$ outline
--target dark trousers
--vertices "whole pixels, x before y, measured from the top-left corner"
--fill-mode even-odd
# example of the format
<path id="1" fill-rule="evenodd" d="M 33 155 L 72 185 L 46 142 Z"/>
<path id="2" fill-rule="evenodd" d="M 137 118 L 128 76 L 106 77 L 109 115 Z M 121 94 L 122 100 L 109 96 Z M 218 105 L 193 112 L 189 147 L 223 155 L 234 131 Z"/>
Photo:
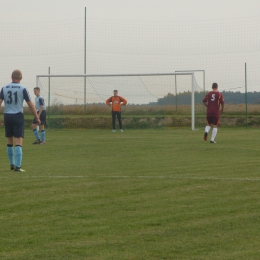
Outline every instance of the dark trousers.
<path id="1" fill-rule="evenodd" d="M 116 117 L 117 117 L 119 124 L 120 129 L 122 129 L 122 123 L 121 116 L 121 112 L 113 111 L 112 112 L 112 127 L 115 131 L 116 127 L 115 128 Z"/>

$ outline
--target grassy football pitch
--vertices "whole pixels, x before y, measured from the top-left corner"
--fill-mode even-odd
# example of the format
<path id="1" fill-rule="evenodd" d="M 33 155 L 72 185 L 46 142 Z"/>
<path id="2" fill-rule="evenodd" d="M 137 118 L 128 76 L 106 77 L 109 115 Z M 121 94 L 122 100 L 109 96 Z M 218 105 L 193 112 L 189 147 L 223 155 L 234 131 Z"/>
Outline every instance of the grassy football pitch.
<path id="1" fill-rule="evenodd" d="M 0 183 L 1 196 L 0 211 L 0 259 L 70 259 L 111 260 L 196 259 L 200 260 L 207 259 L 260 259 L 260 141 L 258 129 L 220 128 L 216 140 L 218 144 L 211 144 L 203 140 L 203 129 L 193 132 L 189 129 L 141 130 L 127 130 L 123 133 L 100 130 L 46 130 L 47 145 L 31 145 L 34 140 L 32 131 L 26 131 L 23 152 L 23 167 L 26 173 L 15 173 L 10 170 L 6 152 L 6 142 L 2 128 L 0 132 L 1 136 L 0 156 L 1 160 Z"/>

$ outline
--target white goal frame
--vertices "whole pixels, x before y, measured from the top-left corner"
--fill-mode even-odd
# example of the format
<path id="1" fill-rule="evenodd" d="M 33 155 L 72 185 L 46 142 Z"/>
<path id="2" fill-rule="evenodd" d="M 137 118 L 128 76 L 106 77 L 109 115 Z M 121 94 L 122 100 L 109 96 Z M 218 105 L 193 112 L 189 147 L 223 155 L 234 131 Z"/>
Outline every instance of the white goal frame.
<path id="1" fill-rule="evenodd" d="M 86 78 L 89 77 L 122 77 L 127 76 L 131 77 L 152 76 L 171 76 L 186 75 L 190 75 L 191 77 L 191 126 L 191 130 L 195 130 L 195 99 L 194 72 L 190 71 L 186 72 L 166 73 L 160 73 L 140 74 L 73 74 L 69 75 L 69 74 L 64 75 L 48 74 L 36 75 L 36 87 L 40 86 L 39 85 L 39 78 L 41 77 L 45 77 L 49 78 L 48 80 L 49 96 L 50 94 L 50 78 L 55 77 L 83 77 L 85 78 L 84 83 L 84 105 L 86 105 Z M 48 106 L 50 106 L 50 99 L 49 97 L 49 102 Z"/>

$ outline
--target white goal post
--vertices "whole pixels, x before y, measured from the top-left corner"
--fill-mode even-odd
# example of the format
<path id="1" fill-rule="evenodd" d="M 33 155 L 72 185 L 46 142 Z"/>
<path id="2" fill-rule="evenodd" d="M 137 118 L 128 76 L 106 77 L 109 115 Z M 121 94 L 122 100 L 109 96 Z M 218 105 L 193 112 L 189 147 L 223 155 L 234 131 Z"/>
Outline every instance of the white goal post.
<path id="1" fill-rule="evenodd" d="M 36 75 L 36 87 L 40 87 L 40 78 L 48 78 L 48 95 L 50 95 L 51 90 L 51 78 L 84 78 L 84 86 L 82 86 L 85 90 L 81 93 L 84 93 L 84 105 L 86 105 L 87 101 L 86 80 L 87 79 L 95 78 L 99 78 L 132 77 L 137 77 L 141 79 L 143 77 L 152 77 L 173 76 L 179 76 L 183 75 L 190 76 L 190 87 L 189 91 L 191 91 L 191 129 L 195 131 L 195 81 L 194 72 L 190 71 L 186 72 L 167 73 L 163 73 L 133 74 L 81 74 L 72 74 L 62 75 L 50 74 Z M 48 106 L 50 106 L 50 96 L 48 98 Z M 174 85 L 172 89 L 174 93 Z"/>

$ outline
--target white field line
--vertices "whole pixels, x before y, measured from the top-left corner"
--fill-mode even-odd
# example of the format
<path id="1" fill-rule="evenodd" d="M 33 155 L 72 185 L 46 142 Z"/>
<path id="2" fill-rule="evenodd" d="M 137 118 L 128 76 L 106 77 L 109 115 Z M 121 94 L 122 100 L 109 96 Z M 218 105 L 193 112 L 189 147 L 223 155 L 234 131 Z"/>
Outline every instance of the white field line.
<path id="1" fill-rule="evenodd" d="M 0 176 L 0 179 L 10 178 L 15 179 L 24 179 L 22 178 L 28 179 L 32 178 L 37 179 L 43 178 L 64 179 L 88 178 L 95 178 L 93 179 L 102 178 L 106 179 L 104 178 L 110 179 L 108 178 L 115 179 L 128 179 L 126 178 L 133 179 L 169 179 L 188 180 L 202 180 L 223 181 L 260 181 L 260 178 L 252 178 L 248 177 L 246 178 L 232 177 L 228 178 L 222 177 L 210 177 L 204 176 L 206 177 L 188 176 L 129 176 L 112 176 L 96 175 L 76 176 L 72 176 L 50 175 L 32 176 L 28 175 L 18 176 L 8 175 L 10 176 Z"/>

